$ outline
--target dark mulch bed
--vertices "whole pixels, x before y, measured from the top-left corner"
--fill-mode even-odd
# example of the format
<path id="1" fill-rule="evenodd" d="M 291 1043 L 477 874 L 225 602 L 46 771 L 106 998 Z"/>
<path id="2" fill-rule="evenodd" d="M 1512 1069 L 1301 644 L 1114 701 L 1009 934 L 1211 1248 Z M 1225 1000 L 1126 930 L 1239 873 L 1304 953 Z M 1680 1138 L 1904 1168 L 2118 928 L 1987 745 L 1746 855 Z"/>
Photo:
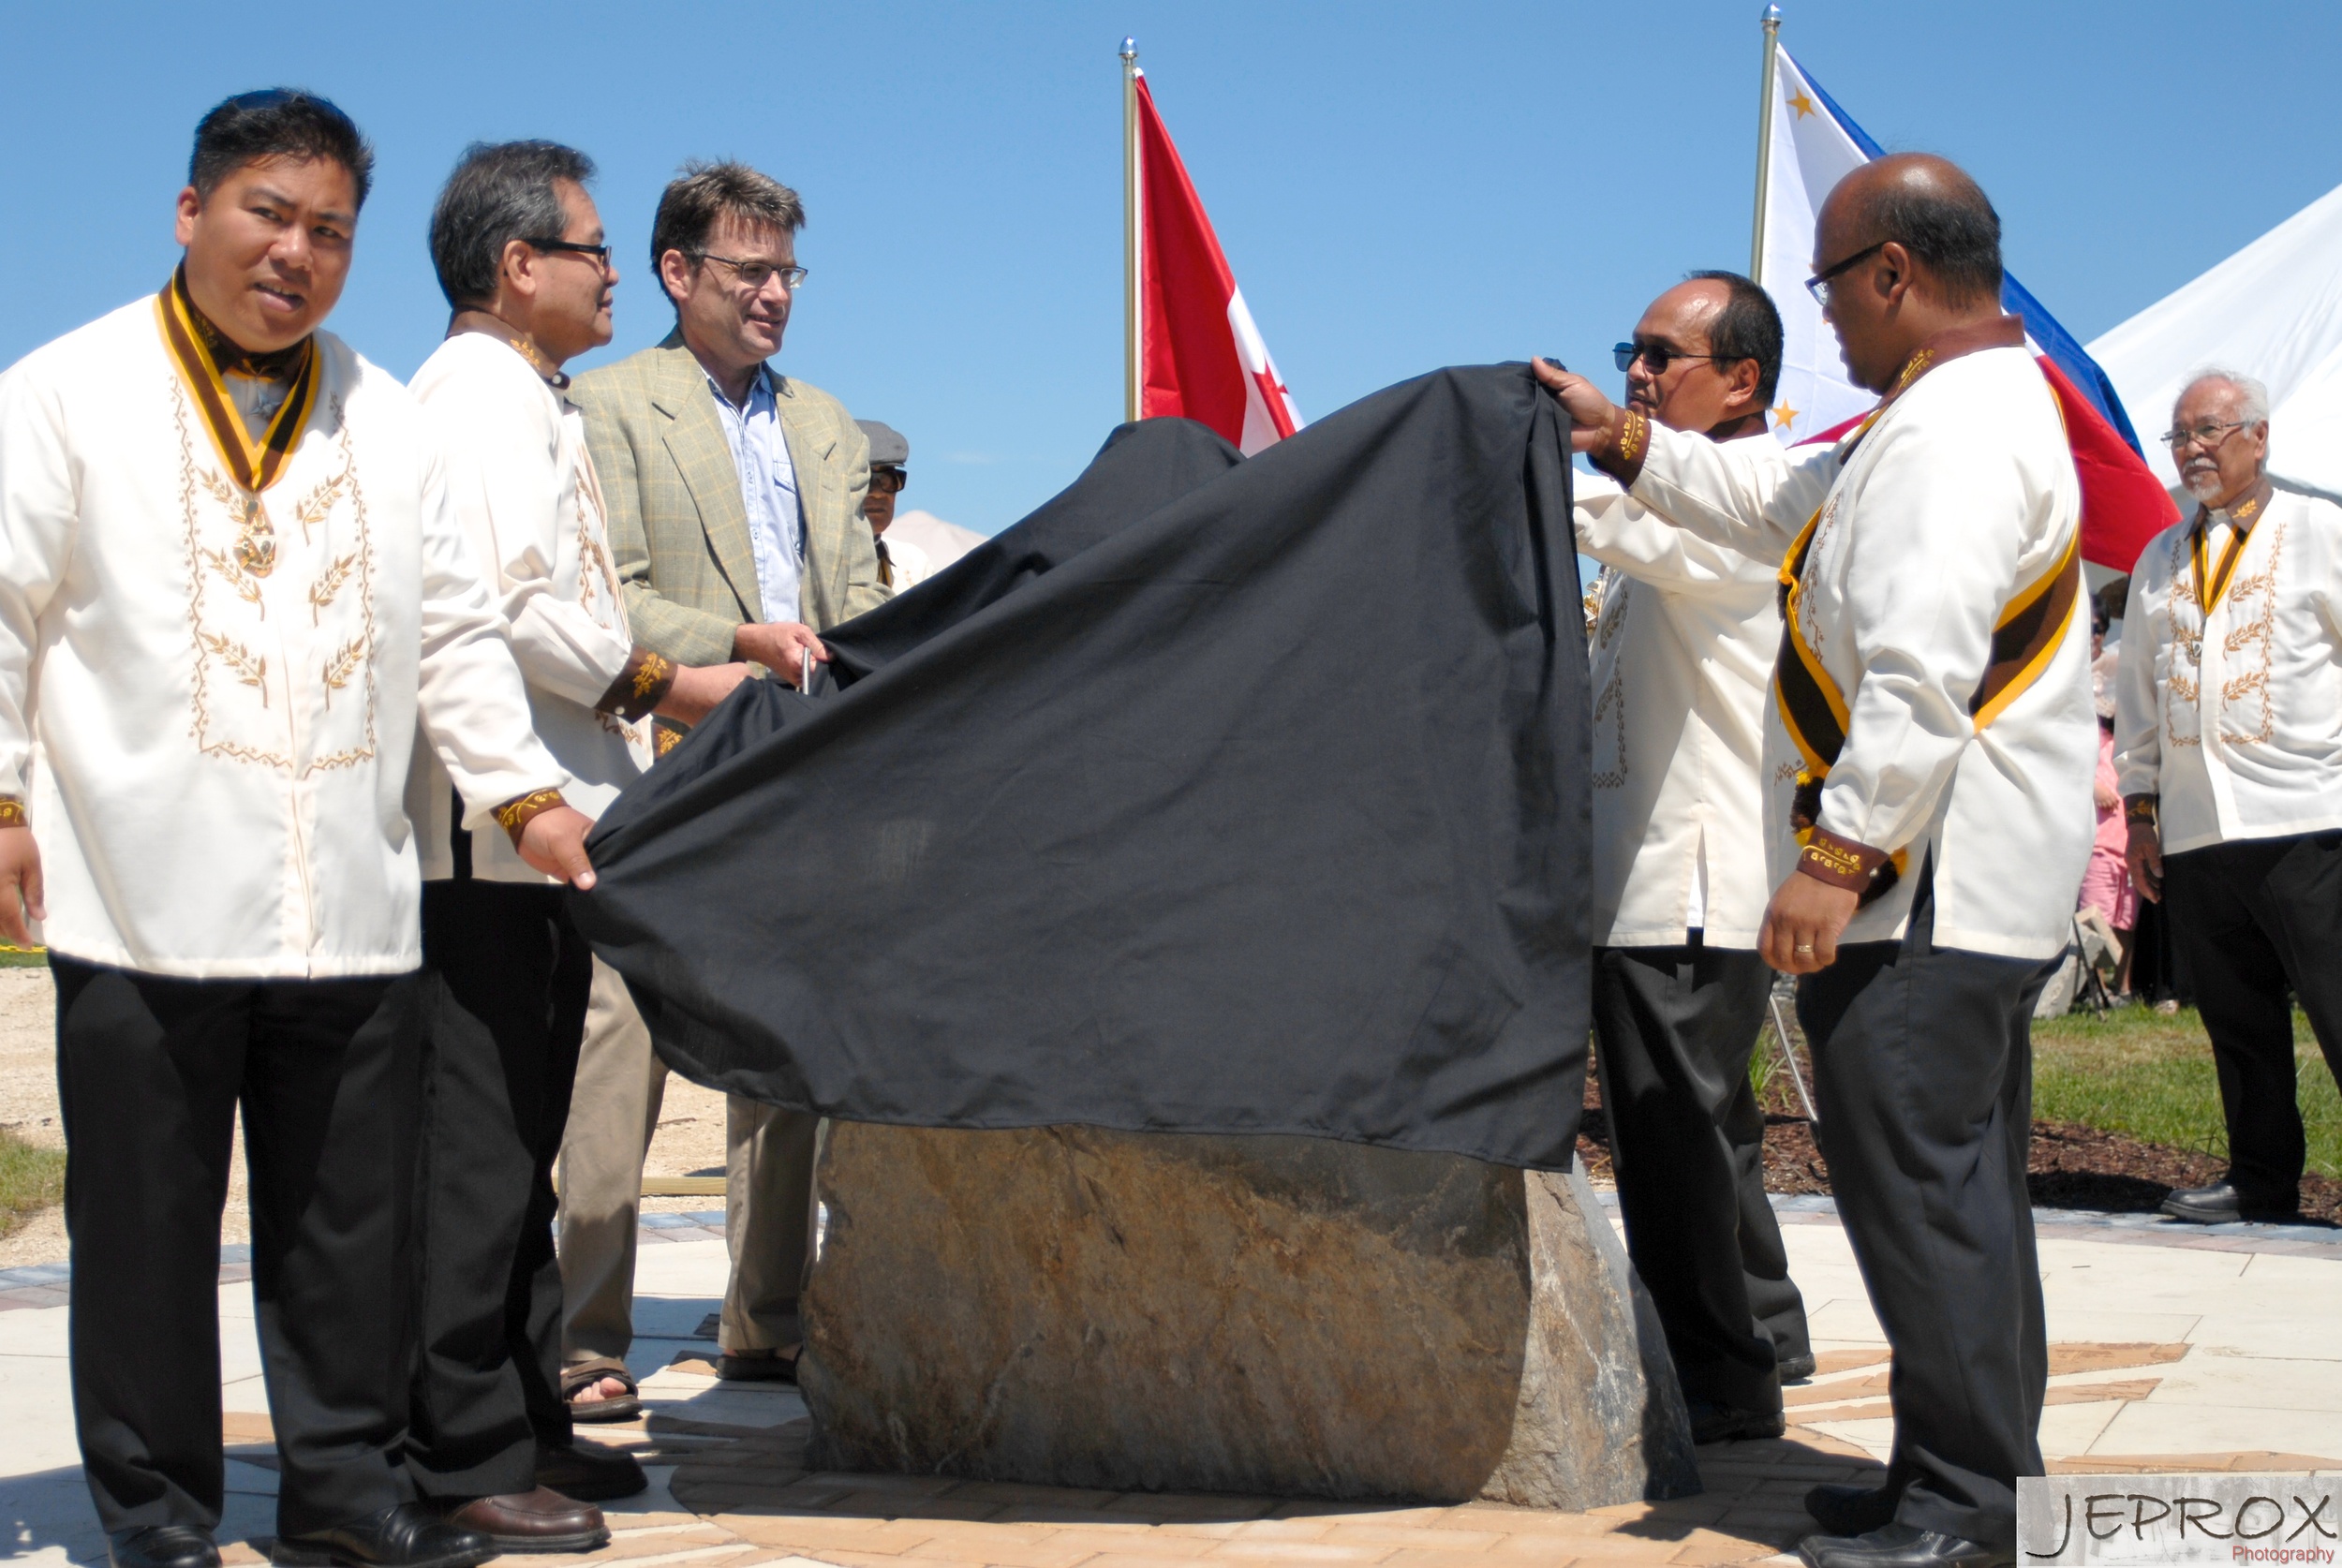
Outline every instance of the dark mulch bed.
<path id="1" fill-rule="evenodd" d="M 2030 1152 L 2028 1190 L 2035 1206 L 2113 1212 L 2154 1212 L 2172 1188 L 2201 1186 L 2216 1180 L 2225 1173 L 2225 1161 L 2203 1152 L 2169 1147 L 2076 1124 L 2035 1122 Z M 1764 1147 L 1768 1191 L 1789 1194 L 1827 1194 L 1831 1191 L 1825 1164 L 1816 1148 L 1810 1125 L 1801 1115 L 1770 1109 Z M 1607 1119 L 1590 1072 L 1578 1149 L 1579 1159 L 1593 1180 L 1612 1180 Z M 2342 1181 L 2307 1173 L 2301 1182 L 2302 1213 L 2308 1219 L 2342 1224 Z"/>

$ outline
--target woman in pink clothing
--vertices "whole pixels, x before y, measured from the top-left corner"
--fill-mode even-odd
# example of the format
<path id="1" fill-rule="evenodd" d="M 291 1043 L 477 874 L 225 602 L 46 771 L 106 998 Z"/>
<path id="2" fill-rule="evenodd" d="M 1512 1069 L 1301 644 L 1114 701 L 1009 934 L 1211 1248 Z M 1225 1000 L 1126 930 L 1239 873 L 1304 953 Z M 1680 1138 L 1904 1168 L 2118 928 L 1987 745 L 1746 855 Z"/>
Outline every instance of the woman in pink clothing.
<path id="1" fill-rule="evenodd" d="M 2138 898 L 2127 874 L 2126 860 L 2127 831 L 2114 762 L 2113 720 L 2114 702 L 2111 685 L 2094 673 L 2097 711 L 2100 736 L 2095 791 L 2097 834 L 2081 888 L 2078 907 L 2097 910 L 2116 932 L 2122 956 L 2114 987 L 2118 995 L 2127 993 L 2132 938 L 2137 919 Z M 2102 651 L 2107 621 L 2103 608 L 2094 608 L 2092 646 L 2094 666 Z"/>

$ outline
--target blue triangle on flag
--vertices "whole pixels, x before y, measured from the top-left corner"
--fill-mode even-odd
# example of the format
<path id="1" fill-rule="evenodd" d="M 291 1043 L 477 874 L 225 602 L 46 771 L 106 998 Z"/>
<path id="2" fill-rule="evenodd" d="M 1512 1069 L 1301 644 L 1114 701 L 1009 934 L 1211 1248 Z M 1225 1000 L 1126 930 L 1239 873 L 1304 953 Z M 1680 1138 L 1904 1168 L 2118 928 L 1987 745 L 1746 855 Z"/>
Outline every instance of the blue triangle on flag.
<path id="1" fill-rule="evenodd" d="M 2028 335 L 2095 407 L 2133 451 L 2144 455 L 2135 430 L 2109 377 L 2085 350 L 2018 280 L 2005 270 L 2002 298 L 2004 309 L 2023 318 Z M 1884 155 L 1884 149 L 1840 107 L 1808 68 L 1791 55 L 1791 62 L 1843 132 L 1871 159 Z"/>

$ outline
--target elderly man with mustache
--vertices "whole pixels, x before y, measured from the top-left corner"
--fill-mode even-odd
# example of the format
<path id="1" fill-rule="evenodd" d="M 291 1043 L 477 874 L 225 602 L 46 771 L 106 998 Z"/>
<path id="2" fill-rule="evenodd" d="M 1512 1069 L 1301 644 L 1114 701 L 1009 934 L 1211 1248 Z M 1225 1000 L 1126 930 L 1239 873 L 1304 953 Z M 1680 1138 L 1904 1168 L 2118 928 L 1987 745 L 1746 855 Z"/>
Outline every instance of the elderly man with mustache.
<path id="1" fill-rule="evenodd" d="M 2182 391 L 2166 440 L 2199 510 L 2151 541 L 2133 570 L 2118 681 L 2117 762 L 2129 821 L 2129 873 L 2144 897 L 2164 900 L 2214 1047 L 2231 1161 L 2222 1181 L 2170 1194 L 2163 1212 L 2201 1224 L 2293 1215 L 2305 1157 L 2289 989 L 2307 1014 L 2329 1066 L 2342 1082 L 2342 981 L 2330 957 L 2342 920 L 2342 510 L 2324 500 L 2274 491 L 2266 475 L 2270 406 L 2261 383 L 2232 371 L 2206 370 Z"/>

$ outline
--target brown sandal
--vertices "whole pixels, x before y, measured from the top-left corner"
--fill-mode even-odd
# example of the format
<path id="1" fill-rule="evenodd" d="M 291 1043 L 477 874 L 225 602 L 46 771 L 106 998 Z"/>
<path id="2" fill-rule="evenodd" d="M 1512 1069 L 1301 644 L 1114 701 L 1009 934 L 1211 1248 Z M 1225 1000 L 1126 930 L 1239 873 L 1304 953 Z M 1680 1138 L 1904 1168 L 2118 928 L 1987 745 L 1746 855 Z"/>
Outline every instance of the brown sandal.
<path id="1" fill-rule="evenodd" d="M 584 1365 L 563 1370 L 560 1391 L 572 1421 L 576 1423 L 596 1424 L 624 1422 L 640 1416 L 642 1410 L 637 1383 L 623 1367 L 605 1363 Z M 581 1402 L 576 1396 L 606 1378 L 615 1379 L 626 1385 L 624 1394 Z"/>

